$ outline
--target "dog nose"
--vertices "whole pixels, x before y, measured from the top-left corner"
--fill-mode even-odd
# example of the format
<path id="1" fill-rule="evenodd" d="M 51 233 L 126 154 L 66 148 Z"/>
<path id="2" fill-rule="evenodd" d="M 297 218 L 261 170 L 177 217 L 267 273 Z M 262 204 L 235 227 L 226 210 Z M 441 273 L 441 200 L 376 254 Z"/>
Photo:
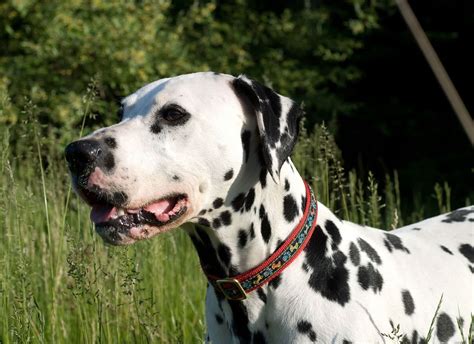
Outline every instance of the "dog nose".
<path id="1" fill-rule="evenodd" d="M 65 155 L 70 169 L 73 174 L 80 176 L 90 173 L 96 165 L 98 159 L 102 153 L 102 148 L 100 142 L 93 140 L 79 140 L 69 144 L 65 149 Z"/>

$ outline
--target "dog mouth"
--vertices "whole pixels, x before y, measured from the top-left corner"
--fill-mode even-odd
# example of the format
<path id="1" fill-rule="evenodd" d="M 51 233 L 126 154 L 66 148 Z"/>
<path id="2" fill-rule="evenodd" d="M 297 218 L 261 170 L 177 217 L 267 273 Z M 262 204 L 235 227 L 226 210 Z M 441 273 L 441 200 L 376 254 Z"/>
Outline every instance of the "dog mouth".
<path id="1" fill-rule="evenodd" d="M 107 242 L 116 245 L 121 245 L 133 243 L 137 240 L 145 239 L 172 228 L 174 223 L 178 222 L 188 210 L 188 197 L 184 194 L 178 194 L 159 199 L 139 208 L 123 208 L 106 202 L 92 204 L 90 218 L 95 225 L 97 233 Z"/>

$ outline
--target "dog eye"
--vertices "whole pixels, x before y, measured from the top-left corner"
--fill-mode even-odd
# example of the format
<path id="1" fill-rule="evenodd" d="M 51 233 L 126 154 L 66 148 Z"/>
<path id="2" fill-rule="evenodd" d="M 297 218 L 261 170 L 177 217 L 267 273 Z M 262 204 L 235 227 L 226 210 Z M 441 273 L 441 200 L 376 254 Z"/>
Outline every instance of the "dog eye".
<path id="1" fill-rule="evenodd" d="M 182 108 L 176 105 L 172 105 L 165 108 L 160 111 L 160 114 L 162 118 L 171 124 L 176 125 L 180 124 L 184 124 L 190 116 L 188 112 Z"/>

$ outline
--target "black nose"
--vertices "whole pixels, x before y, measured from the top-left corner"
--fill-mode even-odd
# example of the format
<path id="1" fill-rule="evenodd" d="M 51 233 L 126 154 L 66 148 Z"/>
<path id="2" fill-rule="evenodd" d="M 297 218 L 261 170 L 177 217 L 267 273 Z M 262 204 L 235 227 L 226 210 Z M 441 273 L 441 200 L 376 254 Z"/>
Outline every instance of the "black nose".
<path id="1" fill-rule="evenodd" d="M 72 173 L 78 176 L 82 176 L 87 175 L 92 171 L 97 164 L 98 159 L 102 154 L 102 148 L 100 142 L 93 140 L 79 140 L 69 144 L 65 149 L 65 155 L 70 169 Z"/>

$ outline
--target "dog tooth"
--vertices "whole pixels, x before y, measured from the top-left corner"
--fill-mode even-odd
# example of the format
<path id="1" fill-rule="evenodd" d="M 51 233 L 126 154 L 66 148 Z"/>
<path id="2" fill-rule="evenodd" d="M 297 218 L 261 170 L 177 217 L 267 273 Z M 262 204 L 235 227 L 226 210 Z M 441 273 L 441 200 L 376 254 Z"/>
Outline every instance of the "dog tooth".
<path id="1" fill-rule="evenodd" d="M 118 216 L 122 216 L 125 215 L 125 210 L 122 208 L 118 208 L 117 210 L 117 214 Z"/>

